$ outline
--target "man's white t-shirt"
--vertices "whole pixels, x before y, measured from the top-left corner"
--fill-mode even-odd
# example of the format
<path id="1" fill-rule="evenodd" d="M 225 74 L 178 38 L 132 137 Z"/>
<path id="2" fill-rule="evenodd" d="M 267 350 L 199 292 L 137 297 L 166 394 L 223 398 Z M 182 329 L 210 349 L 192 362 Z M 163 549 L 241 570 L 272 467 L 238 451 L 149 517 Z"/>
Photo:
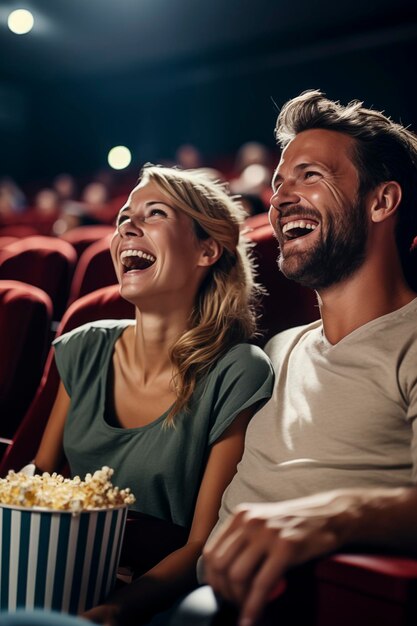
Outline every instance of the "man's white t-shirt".
<path id="1" fill-rule="evenodd" d="M 330 344 L 324 335 L 321 321 L 285 331 L 272 338 L 266 348 L 275 369 L 276 381 L 272 398 L 255 416 L 248 427 L 244 454 L 234 478 L 224 494 L 218 527 L 236 505 L 246 502 L 276 502 L 343 487 L 372 487 L 411 486 L 417 482 L 417 351 L 417 298 L 404 307 L 361 326 L 335 345 Z"/>

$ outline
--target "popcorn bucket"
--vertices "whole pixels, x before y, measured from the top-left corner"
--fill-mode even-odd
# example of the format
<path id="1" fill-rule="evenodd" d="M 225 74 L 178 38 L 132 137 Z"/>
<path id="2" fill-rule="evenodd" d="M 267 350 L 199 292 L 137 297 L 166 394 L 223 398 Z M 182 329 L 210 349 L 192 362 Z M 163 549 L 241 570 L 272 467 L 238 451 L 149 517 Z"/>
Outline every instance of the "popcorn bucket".
<path id="1" fill-rule="evenodd" d="M 31 509 L 0 504 L 0 611 L 12 611 L 20 607 L 28 609 L 37 607 L 72 613 L 81 612 L 103 601 L 114 585 L 127 514 L 127 505 L 112 508 L 88 510 L 75 514 L 70 511 L 58 511 L 47 509 Z"/>

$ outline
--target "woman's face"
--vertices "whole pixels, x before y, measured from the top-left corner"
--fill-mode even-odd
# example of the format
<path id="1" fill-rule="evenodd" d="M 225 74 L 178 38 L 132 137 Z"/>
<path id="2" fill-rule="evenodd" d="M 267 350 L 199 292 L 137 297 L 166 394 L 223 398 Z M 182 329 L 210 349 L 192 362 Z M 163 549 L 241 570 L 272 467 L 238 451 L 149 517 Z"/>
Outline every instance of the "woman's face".
<path id="1" fill-rule="evenodd" d="M 131 193 L 125 206 L 120 210 L 117 220 L 117 227 L 111 243 L 111 254 L 123 297 L 130 301 L 140 304 L 144 298 L 157 298 L 154 302 L 160 306 L 169 298 L 170 306 L 177 301 L 181 305 L 187 304 L 192 306 L 199 286 L 205 273 L 204 260 L 204 245 L 195 235 L 191 218 L 175 207 L 170 199 L 163 194 L 154 181 L 142 181 Z"/>

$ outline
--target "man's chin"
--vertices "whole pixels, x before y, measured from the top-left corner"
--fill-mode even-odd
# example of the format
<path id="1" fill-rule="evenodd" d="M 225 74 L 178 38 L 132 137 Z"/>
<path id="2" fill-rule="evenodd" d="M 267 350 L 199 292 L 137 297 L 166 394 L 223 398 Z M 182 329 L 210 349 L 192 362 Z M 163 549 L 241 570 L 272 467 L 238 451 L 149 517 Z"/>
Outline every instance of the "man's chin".
<path id="1" fill-rule="evenodd" d="M 317 268 L 313 268 L 311 264 L 307 262 L 302 263 L 299 259 L 290 258 L 284 259 L 280 257 L 278 261 L 278 266 L 280 271 L 286 278 L 295 282 L 302 286 L 315 290 L 322 288 L 324 282 L 322 272 L 317 270 Z"/>
<path id="2" fill-rule="evenodd" d="M 304 258 L 308 255 L 299 255 L 301 254 L 287 256 L 284 258 L 281 253 L 278 259 L 278 265 L 279 269 L 285 277 L 291 280 L 297 281 L 297 282 L 302 280 L 306 273 L 308 274 L 308 268 L 310 265 L 310 258 Z"/>

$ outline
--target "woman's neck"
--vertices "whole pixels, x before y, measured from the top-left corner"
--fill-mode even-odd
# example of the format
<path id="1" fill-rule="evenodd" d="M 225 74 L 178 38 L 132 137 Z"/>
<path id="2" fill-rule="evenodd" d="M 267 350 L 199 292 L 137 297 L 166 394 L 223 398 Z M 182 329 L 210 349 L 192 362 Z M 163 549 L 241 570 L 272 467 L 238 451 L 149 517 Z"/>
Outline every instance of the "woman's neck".
<path id="1" fill-rule="evenodd" d="M 137 372 L 144 384 L 151 384 L 161 378 L 172 377 L 172 363 L 170 357 L 170 351 L 172 347 L 188 327 L 190 312 L 176 310 L 175 313 L 162 314 L 142 312 L 137 308 L 136 315 L 136 322 L 130 333 L 125 336 L 125 346 L 129 363 Z"/>

